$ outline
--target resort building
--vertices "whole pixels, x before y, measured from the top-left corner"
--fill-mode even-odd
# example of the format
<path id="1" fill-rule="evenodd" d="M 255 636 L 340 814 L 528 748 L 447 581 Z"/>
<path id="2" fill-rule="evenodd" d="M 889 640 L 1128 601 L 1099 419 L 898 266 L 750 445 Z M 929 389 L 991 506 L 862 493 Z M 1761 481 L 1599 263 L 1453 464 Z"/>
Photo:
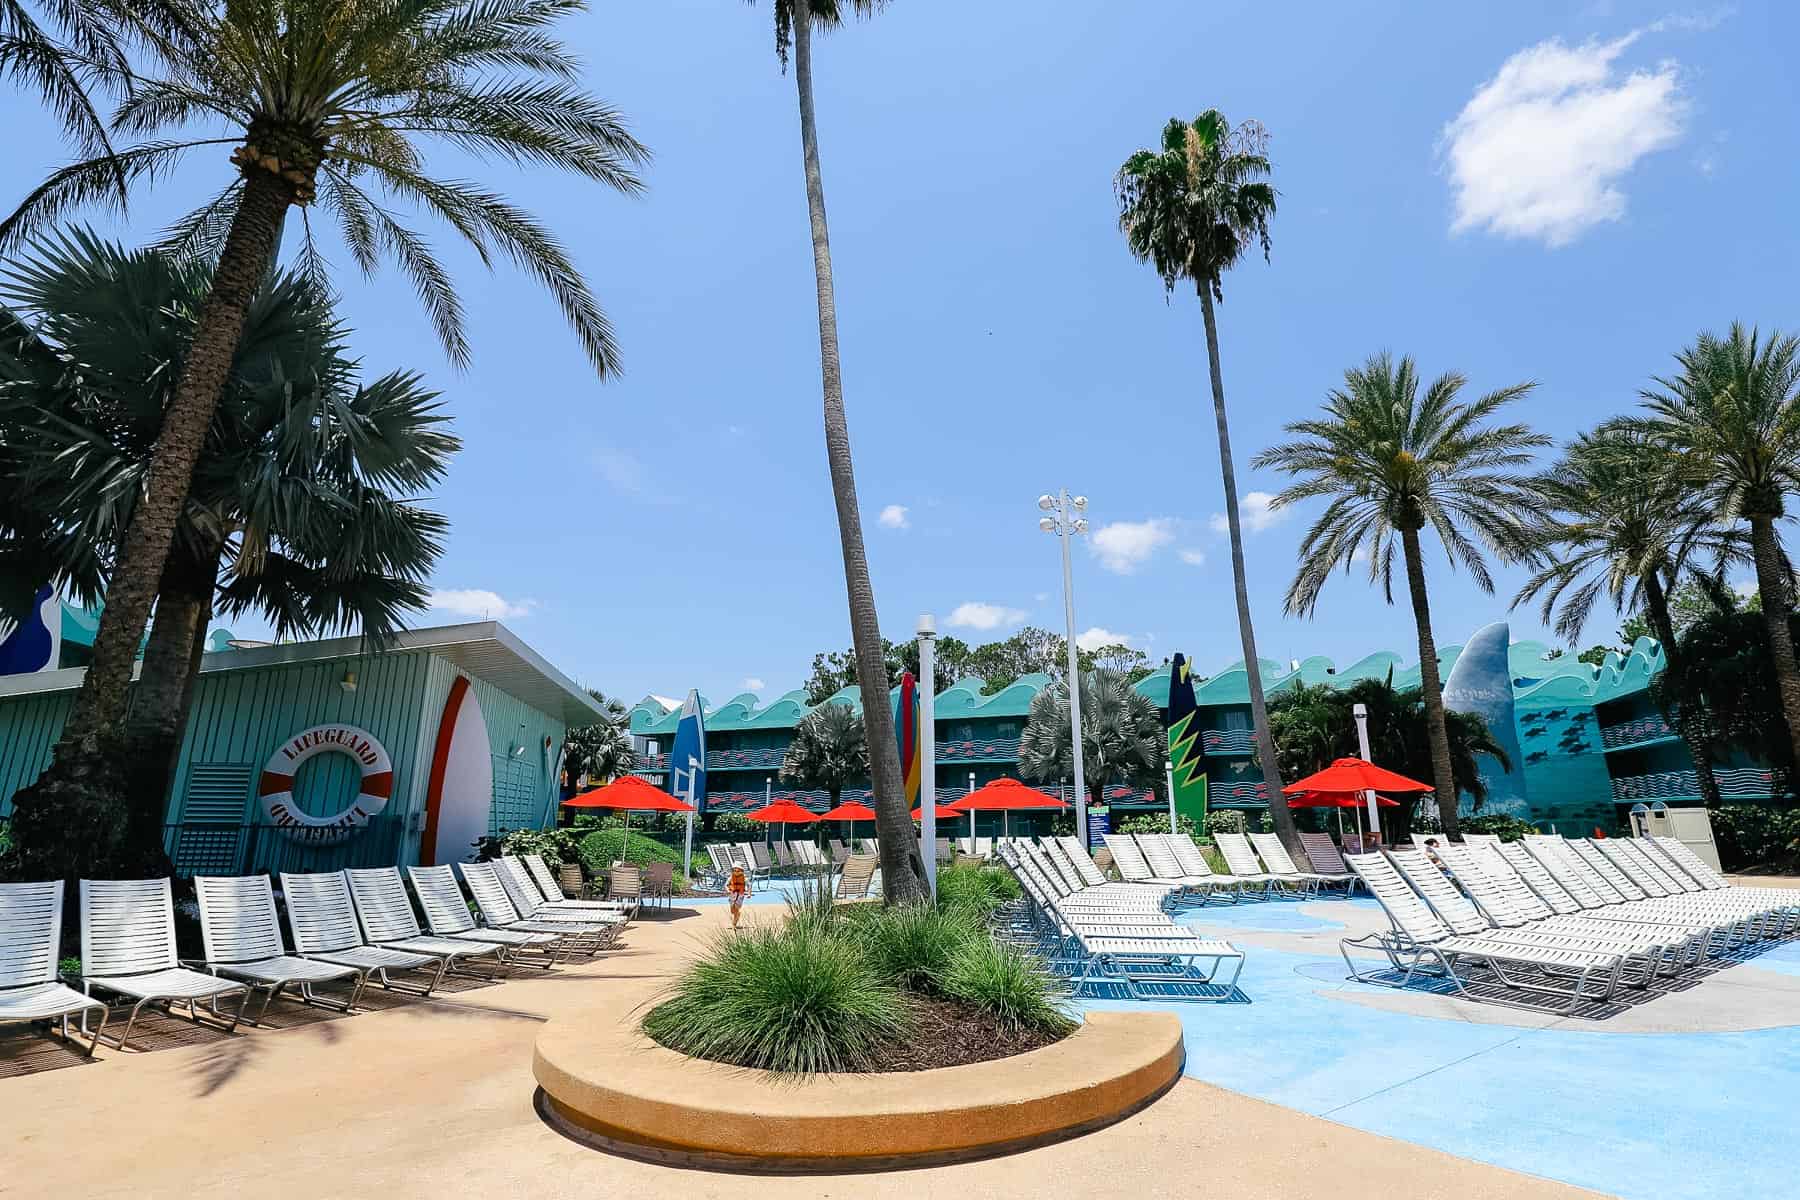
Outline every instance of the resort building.
<path id="1" fill-rule="evenodd" d="M 166 846 L 179 874 L 217 874 L 445 862 L 471 857 L 476 840 L 505 830 L 550 825 L 556 815 L 558 769 L 567 728 L 603 718 L 590 696 L 499 623 L 483 622 L 401 632 L 378 654 L 358 637 L 252 647 L 215 634 L 215 651 L 204 655 L 166 815 Z M 0 819 L 11 813 L 13 793 L 33 782 L 46 765 L 83 674 L 79 667 L 0 675 Z"/>
<path id="2" fill-rule="evenodd" d="M 1440 649 L 1439 664 L 1448 706 L 1481 713 L 1509 755 L 1511 770 L 1486 758 L 1487 812 L 1507 812 L 1572 835 L 1619 827 L 1632 803 L 1660 800 L 1672 806 L 1700 803 L 1693 762 L 1648 695 L 1649 680 L 1664 667 L 1661 646 L 1647 638 L 1596 667 L 1534 641 L 1512 642 L 1505 622 L 1479 629 L 1465 645 Z M 771 799 L 791 798 L 820 811 L 828 802 L 824 793 L 786 788 L 778 777 L 783 754 L 796 726 L 811 710 L 802 691 L 791 691 L 764 707 L 753 694 L 742 694 L 717 707 L 705 706 L 707 812 L 742 812 Z M 936 697 L 936 784 L 941 800 L 953 797 L 1000 776 L 1018 777 L 1018 746 L 1032 699 L 1053 680 L 1047 675 L 1028 675 L 989 695 L 978 678 L 960 681 Z M 1210 807 L 1253 811 L 1267 806 L 1254 751 L 1247 677 L 1240 660 L 1196 683 Z M 1365 679 L 1390 679 L 1397 690 L 1418 686 L 1419 669 L 1384 651 L 1342 668 L 1319 656 L 1284 665 L 1262 660 L 1264 687 L 1271 698 L 1298 685 L 1344 686 Z M 665 783 L 668 751 L 678 720 L 677 706 L 661 697 L 645 697 L 630 713 L 631 732 L 644 750 L 638 773 Z M 1718 768 L 1719 783 L 1727 801 L 1766 802 L 1789 794 L 1786 783 L 1758 764 L 1739 758 Z M 1159 810 L 1162 804 L 1149 793 L 1113 785 L 1107 799 L 1114 809 Z M 1167 714 L 1170 671 L 1166 665 L 1135 685 Z M 825 701 L 861 709 L 860 690 L 852 685 Z M 867 799 L 867 785 L 847 789 L 842 799 Z"/>

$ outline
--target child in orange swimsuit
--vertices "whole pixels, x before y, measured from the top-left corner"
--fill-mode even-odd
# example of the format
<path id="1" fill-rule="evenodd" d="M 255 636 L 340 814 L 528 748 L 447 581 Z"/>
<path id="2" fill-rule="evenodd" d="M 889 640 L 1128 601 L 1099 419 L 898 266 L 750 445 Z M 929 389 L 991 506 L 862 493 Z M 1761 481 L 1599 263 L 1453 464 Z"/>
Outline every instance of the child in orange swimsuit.
<path id="1" fill-rule="evenodd" d="M 729 898 L 732 926 L 734 930 L 738 929 L 743 903 L 750 890 L 750 886 L 748 876 L 742 867 L 733 867 L 725 889 Z"/>

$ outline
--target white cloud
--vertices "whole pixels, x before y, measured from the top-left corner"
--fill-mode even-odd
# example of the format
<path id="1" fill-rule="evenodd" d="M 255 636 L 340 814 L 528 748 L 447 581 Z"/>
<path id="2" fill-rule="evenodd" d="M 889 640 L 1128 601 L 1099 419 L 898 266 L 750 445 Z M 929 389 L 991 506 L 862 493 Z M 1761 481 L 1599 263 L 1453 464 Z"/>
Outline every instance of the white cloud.
<path id="1" fill-rule="evenodd" d="M 1202 566 L 1207 560 L 1204 551 L 1197 549 L 1183 549 L 1178 552 L 1178 556 L 1183 563 L 1194 566 Z"/>
<path id="2" fill-rule="evenodd" d="M 878 517 L 878 523 L 885 528 L 903 530 L 910 527 L 909 510 L 907 506 L 896 504 L 889 504 L 882 509 Z"/>
<path id="3" fill-rule="evenodd" d="M 643 496 L 651 493 L 650 474 L 643 462 L 630 452 L 615 448 L 603 447 L 593 452 L 592 458 L 595 470 L 601 479 L 618 492 L 632 496 Z"/>
<path id="4" fill-rule="evenodd" d="M 1093 549 L 1106 569 L 1121 574 L 1129 574 L 1148 561 L 1157 549 L 1174 539 L 1173 522 L 1170 518 L 1153 518 L 1138 522 L 1116 522 L 1103 526 L 1091 535 Z"/>
<path id="5" fill-rule="evenodd" d="M 475 620 L 503 620 L 528 616 L 538 605 L 537 600 L 529 599 L 510 601 L 493 591 L 484 589 L 444 589 L 432 591 L 428 599 L 430 609 Z"/>
<path id="6" fill-rule="evenodd" d="M 1090 652 L 1108 645 L 1131 645 L 1132 639 L 1130 635 L 1116 633 L 1096 625 L 1077 635 L 1076 643 L 1079 648 Z"/>
<path id="7" fill-rule="evenodd" d="M 760 692 L 767 686 L 763 679 L 756 677 L 747 677 L 742 682 L 743 689 L 754 692 Z"/>
<path id="8" fill-rule="evenodd" d="M 1285 520 L 1290 510 L 1273 508 L 1274 494 L 1262 491 L 1252 491 L 1242 496 L 1239 507 L 1240 522 L 1248 533 L 1260 533 Z M 1214 513 L 1208 522 L 1213 531 L 1219 533 L 1229 533 L 1229 524 L 1225 513 Z"/>
<path id="9" fill-rule="evenodd" d="M 1688 105 L 1680 90 L 1679 67 L 1672 59 L 1622 75 L 1614 70 L 1617 58 L 1644 34 L 1643 29 L 1605 43 L 1594 39 L 1572 47 L 1555 37 L 1528 47 L 1507 59 L 1493 78 L 1482 84 L 1454 120 L 1445 125 L 1440 151 L 1450 175 L 1454 196 L 1453 232 L 1482 230 L 1508 237 L 1540 239 L 1551 247 L 1564 246 L 1598 223 L 1620 219 L 1628 202 L 1619 184 L 1643 156 L 1671 146 L 1681 135 Z M 1683 17 L 1669 20 L 1691 22 L 1681 26 L 1660 22 L 1650 30 L 1704 27 Z"/>
<path id="10" fill-rule="evenodd" d="M 946 619 L 946 626 L 984 631 L 991 631 L 1004 626 L 1016 624 L 1024 620 L 1028 614 L 1024 610 L 983 602 L 972 601 L 959 604 Z"/>

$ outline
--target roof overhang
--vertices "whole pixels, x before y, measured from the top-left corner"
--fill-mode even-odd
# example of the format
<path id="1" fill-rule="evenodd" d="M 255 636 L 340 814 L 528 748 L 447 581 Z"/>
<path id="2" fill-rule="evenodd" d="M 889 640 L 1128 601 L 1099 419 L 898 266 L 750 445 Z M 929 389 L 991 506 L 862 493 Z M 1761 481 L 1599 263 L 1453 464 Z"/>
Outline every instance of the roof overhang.
<path id="1" fill-rule="evenodd" d="M 576 727 L 604 720 L 605 712 L 586 692 L 500 623 L 491 621 L 403 631 L 388 641 L 385 653 L 426 651 L 443 658 L 470 675 L 480 678 L 538 710 Z M 202 675 L 360 656 L 374 651 L 372 645 L 360 636 L 281 644 L 204 654 L 200 668 Z M 76 689 L 85 677 L 86 668 L 70 669 L 0 677 L 0 696 L 48 693 Z M 134 665 L 134 679 L 142 665 Z"/>

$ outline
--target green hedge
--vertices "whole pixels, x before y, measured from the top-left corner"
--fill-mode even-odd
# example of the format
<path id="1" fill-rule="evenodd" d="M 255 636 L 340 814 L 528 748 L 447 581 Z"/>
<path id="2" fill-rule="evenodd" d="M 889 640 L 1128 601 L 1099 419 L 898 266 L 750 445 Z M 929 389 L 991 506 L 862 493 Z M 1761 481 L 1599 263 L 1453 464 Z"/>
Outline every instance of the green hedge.
<path id="1" fill-rule="evenodd" d="M 1711 817 L 1721 861 L 1726 870 L 1733 871 L 1749 867 L 1769 866 L 1785 870 L 1800 870 L 1800 809 L 1751 804 L 1733 804 L 1711 810 Z"/>
<path id="2" fill-rule="evenodd" d="M 1504 814 L 1485 814 L 1459 820 L 1459 827 L 1464 832 L 1497 836 L 1504 842 L 1513 842 L 1540 832 L 1532 823 L 1516 816 Z"/>

